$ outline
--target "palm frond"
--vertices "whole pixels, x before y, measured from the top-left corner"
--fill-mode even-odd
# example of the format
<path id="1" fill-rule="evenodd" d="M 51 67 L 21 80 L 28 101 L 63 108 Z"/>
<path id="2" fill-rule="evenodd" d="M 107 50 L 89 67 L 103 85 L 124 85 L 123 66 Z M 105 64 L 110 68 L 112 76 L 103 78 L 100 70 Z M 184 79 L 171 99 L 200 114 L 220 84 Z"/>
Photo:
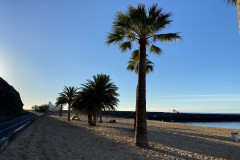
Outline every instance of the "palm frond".
<path id="1" fill-rule="evenodd" d="M 132 6 L 129 6 L 128 13 L 129 16 L 132 21 L 135 25 L 143 25 L 143 22 L 145 22 L 147 18 L 147 16 L 145 6 L 144 4 L 140 3 L 136 8 Z"/>
<path id="2" fill-rule="evenodd" d="M 162 55 L 163 53 L 163 51 L 161 50 L 162 49 L 154 45 L 150 45 L 152 46 L 149 48 L 149 53 L 153 53 L 158 55 Z"/>
<path id="3" fill-rule="evenodd" d="M 165 34 L 161 34 L 155 35 L 153 37 L 153 41 L 159 40 L 163 42 L 166 42 L 179 41 L 181 40 L 181 38 L 178 33 L 169 33 Z"/>
<path id="4" fill-rule="evenodd" d="M 130 17 L 128 15 L 121 12 L 118 12 L 115 17 L 113 24 L 113 28 L 114 28 L 130 29 L 131 27 L 131 22 L 130 24 L 131 20 Z"/>
<path id="5" fill-rule="evenodd" d="M 228 4 L 236 6 L 237 4 L 237 0 L 225 0 Z"/>
<path id="6" fill-rule="evenodd" d="M 131 59 L 135 60 L 138 59 L 139 59 L 139 50 L 134 50 L 131 55 Z"/>
<path id="7" fill-rule="evenodd" d="M 130 41 L 126 42 L 124 42 L 119 45 L 119 49 L 120 48 L 122 52 L 126 52 L 127 50 L 131 50 L 131 45 L 132 45 Z"/>
<path id="8" fill-rule="evenodd" d="M 109 33 L 107 37 L 108 40 L 106 42 L 107 45 L 109 45 L 113 43 L 116 44 L 119 42 L 121 42 L 124 38 L 124 37 L 118 34 L 110 33 Z"/>
<path id="9" fill-rule="evenodd" d="M 166 26 L 167 26 L 173 21 L 169 19 L 171 18 L 170 17 L 173 15 L 170 13 L 162 13 L 162 9 L 161 8 L 157 9 L 159 10 L 159 14 L 158 15 L 152 24 L 149 25 L 149 29 L 150 27 L 152 32 L 149 33 L 153 33 L 151 35 L 157 34 L 155 33 L 158 32 L 166 28 Z"/>
<path id="10" fill-rule="evenodd" d="M 55 105 L 63 105 L 67 103 L 67 99 L 66 99 L 64 95 L 64 97 L 60 96 L 61 97 L 57 97 Z"/>
<path id="11" fill-rule="evenodd" d="M 129 59 L 127 67 L 126 69 L 130 71 L 134 71 L 137 75 L 138 74 L 139 60 L 139 52 L 140 51 L 136 50 L 134 52 L 133 50 L 130 60 Z M 146 59 L 146 73 L 154 72 L 153 71 L 153 64 L 150 60 Z"/>
<path id="12" fill-rule="evenodd" d="M 159 15 L 162 11 L 162 10 L 160 7 L 158 10 L 157 5 L 158 4 L 154 4 L 150 7 L 149 11 L 148 24 L 153 24 L 156 20 Z"/>
<path id="13" fill-rule="evenodd" d="M 126 69 L 130 71 L 134 71 L 135 67 L 135 65 L 134 65 L 132 60 L 128 61 L 128 64 Z"/>
<path id="14" fill-rule="evenodd" d="M 154 66 L 153 62 L 147 59 L 146 60 L 146 73 L 149 74 L 149 73 L 154 71 L 154 67 L 152 66 Z"/>

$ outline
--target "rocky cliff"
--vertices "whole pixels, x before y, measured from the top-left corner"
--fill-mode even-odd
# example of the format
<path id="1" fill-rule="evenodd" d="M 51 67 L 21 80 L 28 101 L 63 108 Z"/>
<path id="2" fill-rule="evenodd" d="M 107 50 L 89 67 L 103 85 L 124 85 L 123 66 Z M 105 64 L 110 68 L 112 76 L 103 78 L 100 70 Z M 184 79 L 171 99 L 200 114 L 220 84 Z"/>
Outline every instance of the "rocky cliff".
<path id="1" fill-rule="evenodd" d="M 22 111 L 23 107 L 23 104 L 21 100 L 19 92 L 16 91 L 13 87 L 14 86 L 9 85 L 5 80 L 0 77 L 0 114 L 14 114 L 19 112 Z"/>

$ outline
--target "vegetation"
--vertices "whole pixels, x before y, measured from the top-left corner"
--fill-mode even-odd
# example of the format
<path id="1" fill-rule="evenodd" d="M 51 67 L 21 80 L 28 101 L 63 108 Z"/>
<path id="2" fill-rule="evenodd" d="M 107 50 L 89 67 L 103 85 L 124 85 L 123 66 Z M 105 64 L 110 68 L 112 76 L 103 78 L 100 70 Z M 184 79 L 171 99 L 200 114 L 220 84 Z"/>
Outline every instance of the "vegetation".
<path id="1" fill-rule="evenodd" d="M 83 84 L 82 85 L 81 90 L 76 98 L 73 104 L 73 108 L 80 111 L 85 112 L 88 116 L 88 124 L 91 126 L 96 126 L 97 114 L 101 114 L 103 109 L 104 110 L 115 110 L 117 105 L 119 101 L 117 97 L 120 95 L 116 92 L 118 89 L 115 84 L 111 82 L 110 76 L 103 74 L 98 74 L 97 76 L 93 76 L 93 80 L 87 80 L 87 82 Z"/>
<path id="2" fill-rule="evenodd" d="M 230 4 L 236 6 L 237 6 L 238 15 L 239 29 L 239 34 L 240 32 L 240 0 L 226 0 L 228 4 Z"/>
<path id="3" fill-rule="evenodd" d="M 64 86 L 63 92 L 59 93 L 59 97 L 58 99 L 61 104 L 61 105 L 66 104 L 68 104 L 68 119 L 66 120 L 70 121 L 70 112 L 71 106 L 75 97 L 77 96 L 77 92 L 78 88 L 69 86 L 69 87 Z"/>
<path id="4" fill-rule="evenodd" d="M 126 13 L 118 12 L 114 20 L 113 25 L 113 33 L 109 33 L 108 36 L 107 44 L 117 44 L 122 51 L 124 52 L 132 49 L 132 43 L 137 41 L 139 48 L 139 56 L 138 79 L 137 95 L 136 104 L 136 119 L 135 142 L 137 146 L 148 146 L 147 128 L 146 119 L 146 59 L 147 55 L 146 52 L 146 48 L 149 47 L 149 53 L 160 55 L 162 54 L 162 50 L 158 47 L 152 44 L 157 41 L 164 42 L 169 42 L 176 41 L 181 39 L 178 33 L 159 34 L 159 32 L 166 28 L 168 24 L 172 22 L 169 18 L 171 17 L 171 13 L 167 13 L 162 11 L 162 9 L 157 7 L 157 4 L 151 6 L 147 12 L 144 4 L 139 4 L 136 8 L 130 5 Z"/>
<path id="5" fill-rule="evenodd" d="M 138 74 L 139 58 L 139 50 L 135 50 L 134 52 L 133 50 L 131 57 L 129 62 L 128 60 L 128 63 L 127 70 L 132 71 L 133 71 L 137 74 Z M 147 73 L 153 72 L 153 62 L 149 60 L 146 58 L 146 74 L 149 74 Z"/>
<path id="6" fill-rule="evenodd" d="M 59 115 L 61 118 L 62 115 L 63 105 L 67 103 L 66 99 L 60 96 L 61 97 L 57 97 L 55 105 L 58 106 L 60 105 Z"/>
<path id="7" fill-rule="evenodd" d="M 32 107 L 35 111 L 40 112 L 45 112 L 49 111 L 49 107 L 50 109 L 49 105 L 45 104 L 44 105 L 38 106 L 36 105 Z"/>

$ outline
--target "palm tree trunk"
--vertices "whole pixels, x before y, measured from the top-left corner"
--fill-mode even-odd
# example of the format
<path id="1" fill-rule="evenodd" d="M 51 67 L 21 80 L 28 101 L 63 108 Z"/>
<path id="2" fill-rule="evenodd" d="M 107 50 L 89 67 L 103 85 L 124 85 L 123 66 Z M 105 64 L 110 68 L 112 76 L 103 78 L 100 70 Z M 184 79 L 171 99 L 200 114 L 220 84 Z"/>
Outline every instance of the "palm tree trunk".
<path id="1" fill-rule="evenodd" d="M 68 104 L 68 121 L 70 121 L 70 104 Z"/>
<path id="2" fill-rule="evenodd" d="M 136 145 L 140 147 L 144 147 L 148 146 L 147 126 L 146 117 L 146 66 L 146 39 L 140 39 L 139 42 L 140 58 L 139 62 L 138 81 L 137 97 L 136 104 L 136 122 L 135 137 L 135 141 Z"/>
<path id="3" fill-rule="evenodd" d="M 237 0 L 237 5 L 238 15 L 239 29 L 239 35 L 240 33 L 240 0 Z"/>
<path id="4" fill-rule="evenodd" d="M 106 120 L 108 120 L 105 108 L 104 109 L 104 113 L 106 116 Z"/>
<path id="5" fill-rule="evenodd" d="M 100 119 L 100 123 L 103 123 L 102 118 L 102 110 L 101 108 L 99 115 Z"/>
<path id="6" fill-rule="evenodd" d="M 136 128 L 136 107 L 135 109 L 135 113 L 134 126 L 134 132 Z M 138 85 L 137 83 L 136 94 L 136 102 L 137 100 L 137 95 L 138 89 Z"/>
<path id="7" fill-rule="evenodd" d="M 88 125 L 91 126 L 92 126 L 92 114 L 88 113 Z"/>
<path id="8" fill-rule="evenodd" d="M 62 105 L 60 105 L 60 109 L 59 116 L 62 117 Z"/>
<path id="9" fill-rule="evenodd" d="M 92 126 L 96 126 L 97 115 L 96 112 L 94 112 L 93 117 L 93 121 Z"/>

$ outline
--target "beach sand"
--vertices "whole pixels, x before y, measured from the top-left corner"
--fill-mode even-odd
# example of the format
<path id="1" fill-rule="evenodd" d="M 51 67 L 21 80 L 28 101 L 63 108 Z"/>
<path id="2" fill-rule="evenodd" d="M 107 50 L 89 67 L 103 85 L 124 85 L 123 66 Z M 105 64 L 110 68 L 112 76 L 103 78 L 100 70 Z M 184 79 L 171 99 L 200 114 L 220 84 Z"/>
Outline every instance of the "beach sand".
<path id="1" fill-rule="evenodd" d="M 153 159 L 190 159 L 194 160 L 203 159 L 219 159 L 240 160 L 240 142 L 237 143 L 232 141 L 231 136 L 232 131 L 240 133 L 240 130 L 206 127 L 202 127 L 180 124 L 155 121 L 147 121 L 148 126 L 149 148 L 141 148 L 134 146 L 134 142 L 133 119 L 127 119 L 127 123 L 125 123 L 126 118 L 103 118 L 104 123 L 97 123 L 97 127 L 89 127 L 87 124 L 87 117 L 83 115 L 80 117 L 80 121 L 73 120 L 68 123 L 66 114 L 62 117 L 60 117 L 56 114 L 42 116 L 34 122 L 15 139 L 0 155 L 0 160 L 49 160 L 47 159 L 58 160 L 74 159 L 83 160 L 130 160 Z M 106 123 L 111 119 L 118 119 L 119 123 Z"/>

